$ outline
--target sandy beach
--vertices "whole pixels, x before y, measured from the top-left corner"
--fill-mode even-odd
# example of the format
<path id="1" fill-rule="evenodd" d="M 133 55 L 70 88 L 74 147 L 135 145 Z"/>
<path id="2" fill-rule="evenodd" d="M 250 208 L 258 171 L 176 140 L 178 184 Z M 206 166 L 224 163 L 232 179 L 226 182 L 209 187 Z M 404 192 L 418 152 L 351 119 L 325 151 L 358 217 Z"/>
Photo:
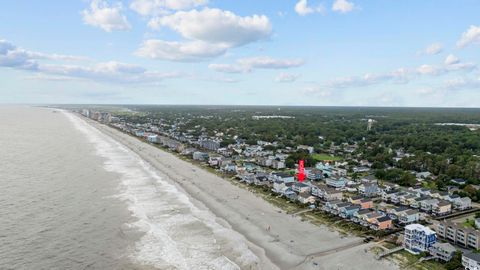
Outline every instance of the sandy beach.
<path id="1" fill-rule="evenodd" d="M 376 260 L 373 254 L 366 251 L 375 243 L 365 244 L 361 238 L 351 236 L 345 237 L 334 231 L 324 226 L 320 227 L 300 220 L 300 218 L 289 215 L 254 194 L 215 175 L 154 146 L 143 142 L 131 136 L 109 127 L 90 120 L 85 120 L 90 124 L 136 153 L 171 181 L 180 189 L 185 191 L 195 203 L 210 210 L 218 218 L 218 222 L 230 227 L 244 236 L 248 241 L 249 246 L 261 260 L 260 269 L 399 269 L 396 265 L 384 260 L 380 261 Z M 270 226 L 270 230 L 265 229 Z"/>

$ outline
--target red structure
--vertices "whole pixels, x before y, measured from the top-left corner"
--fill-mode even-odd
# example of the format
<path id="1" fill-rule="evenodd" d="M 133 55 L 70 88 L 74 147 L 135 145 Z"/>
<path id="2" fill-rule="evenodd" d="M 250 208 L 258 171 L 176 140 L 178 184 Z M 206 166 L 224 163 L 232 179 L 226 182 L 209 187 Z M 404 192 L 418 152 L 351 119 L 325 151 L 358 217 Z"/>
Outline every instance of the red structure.
<path id="1" fill-rule="evenodd" d="M 299 182 L 303 182 L 305 178 L 304 167 L 304 160 L 299 160 L 298 167 L 298 173 L 297 177 Z"/>

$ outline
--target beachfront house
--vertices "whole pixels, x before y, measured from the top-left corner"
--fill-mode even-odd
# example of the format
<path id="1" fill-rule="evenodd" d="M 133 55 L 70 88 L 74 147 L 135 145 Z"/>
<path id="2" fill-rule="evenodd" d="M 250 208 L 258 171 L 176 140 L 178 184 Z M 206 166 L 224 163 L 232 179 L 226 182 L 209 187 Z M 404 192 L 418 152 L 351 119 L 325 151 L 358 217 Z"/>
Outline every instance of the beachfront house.
<path id="1" fill-rule="evenodd" d="M 326 211 L 327 212 L 331 213 L 338 203 L 339 204 L 343 202 L 340 200 L 335 200 L 333 201 L 327 201 L 322 208 L 322 210 Z"/>
<path id="2" fill-rule="evenodd" d="M 285 183 L 279 180 L 276 180 L 273 184 L 272 191 L 275 193 L 281 193 L 281 192 L 283 188 L 284 186 L 285 188 Z"/>
<path id="3" fill-rule="evenodd" d="M 214 167 L 218 166 L 221 162 L 223 158 L 222 156 L 209 156 L 208 161 L 209 165 L 213 167 Z"/>
<path id="4" fill-rule="evenodd" d="M 368 209 L 362 209 L 355 213 L 353 218 L 352 219 L 353 221 L 357 223 L 361 223 L 366 222 L 367 216 L 375 211 Z"/>
<path id="5" fill-rule="evenodd" d="M 404 248 L 408 251 L 413 254 L 418 254 L 422 252 L 427 252 L 432 245 L 436 242 L 436 232 L 427 227 L 420 224 L 410 224 L 405 227 L 404 240 Z"/>
<path id="6" fill-rule="evenodd" d="M 376 219 L 380 217 L 384 216 L 384 214 L 377 211 L 374 211 L 366 215 L 365 220 L 368 227 L 368 224 L 372 224 L 375 223 Z"/>
<path id="7" fill-rule="evenodd" d="M 435 259 L 440 260 L 444 262 L 446 262 L 450 261 L 453 257 L 456 251 L 455 247 L 448 243 L 444 243 L 436 242 L 438 243 L 434 243 L 429 249 L 429 252 Z"/>
<path id="8" fill-rule="evenodd" d="M 254 183 L 257 187 L 258 186 L 268 185 L 269 183 L 268 175 L 267 175 L 263 173 L 257 173 L 255 176 Z"/>
<path id="9" fill-rule="evenodd" d="M 316 198 L 309 193 L 305 192 L 301 193 L 299 193 L 297 199 L 300 203 L 305 204 L 314 204 L 316 200 Z"/>
<path id="10" fill-rule="evenodd" d="M 249 185 L 254 183 L 255 175 L 252 173 L 248 173 L 241 176 L 241 182 L 243 182 Z"/>
<path id="11" fill-rule="evenodd" d="M 357 205 L 353 205 L 351 204 L 340 208 L 339 211 L 339 215 L 343 218 L 352 218 L 360 209 L 361 208 Z"/>
<path id="12" fill-rule="evenodd" d="M 381 216 L 376 219 L 370 227 L 371 229 L 376 230 L 384 230 L 393 228 L 392 219 L 387 216 Z"/>
<path id="13" fill-rule="evenodd" d="M 225 172 L 228 173 L 235 173 L 237 170 L 237 165 L 235 163 L 231 162 L 225 163 L 227 162 L 222 162 L 220 169 Z"/>
<path id="14" fill-rule="evenodd" d="M 194 160 L 203 161 L 207 159 L 208 157 L 208 153 L 204 152 L 197 151 L 195 152 L 194 152 L 192 156 Z"/>
<path id="15" fill-rule="evenodd" d="M 332 202 L 327 202 L 324 206 L 324 210 L 328 212 L 336 215 L 340 214 L 340 208 L 349 206 L 352 204 L 339 201 L 330 201 Z"/>
<path id="16" fill-rule="evenodd" d="M 292 190 L 291 186 L 284 186 L 281 190 L 280 194 L 288 199 L 292 201 L 295 201 L 297 198 L 297 194 Z"/>
<path id="17" fill-rule="evenodd" d="M 147 141 L 151 143 L 157 143 L 157 139 L 158 135 L 154 134 L 151 134 L 147 136 Z"/>

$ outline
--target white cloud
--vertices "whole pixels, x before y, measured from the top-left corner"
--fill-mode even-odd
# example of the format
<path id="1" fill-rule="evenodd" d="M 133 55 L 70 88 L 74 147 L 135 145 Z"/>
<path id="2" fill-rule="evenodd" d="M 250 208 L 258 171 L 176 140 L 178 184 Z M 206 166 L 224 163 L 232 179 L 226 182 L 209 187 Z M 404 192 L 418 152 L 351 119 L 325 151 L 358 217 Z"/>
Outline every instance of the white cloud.
<path id="1" fill-rule="evenodd" d="M 5 40 L 0 40 L 0 66 L 32 70 L 38 68 L 38 60 L 43 59 L 47 60 L 64 61 L 84 61 L 88 59 L 84 57 L 58 54 L 50 54 L 38 52 L 31 51 L 20 48 L 9 42 Z"/>
<path id="2" fill-rule="evenodd" d="M 353 3 L 346 0 L 335 0 L 332 6 L 332 10 L 341 13 L 347 13 L 353 10 L 355 5 Z"/>
<path id="3" fill-rule="evenodd" d="M 469 29 L 465 32 L 462 35 L 460 39 L 457 43 L 457 47 L 462 48 L 466 47 L 467 45 L 474 44 L 480 44 L 480 26 L 471 25 Z"/>
<path id="4" fill-rule="evenodd" d="M 182 76 L 182 74 L 177 72 L 168 72 L 150 71 L 140 66 L 112 61 L 93 64 L 89 61 L 87 65 L 57 64 L 44 64 L 41 60 L 49 60 L 58 61 L 84 59 L 83 57 L 79 57 L 56 54 L 48 54 L 26 50 L 18 47 L 8 41 L 0 40 L 0 67 L 4 67 L 35 72 L 37 75 L 36 79 L 46 78 L 50 80 L 85 79 L 96 81 L 100 81 L 118 83 L 154 83 L 169 78 L 173 78 Z"/>
<path id="5" fill-rule="evenodd" d="M 446 70 L 449 71 L 462 71 L 469 72 L 476 69 L 477 67 L 477 65 L 473 63 L 457 63 L 455 64 L 451 64 L 445 67 Z"/>
<path id="6" fill-rule="evenodd" d="M 299 75 L 284 73 L 280 73 L 275 79 L 276 82 L 286 83 L 289 82 L 293 82 L 297 80 L 299 76 Z"/>
<path id="7" fill-rule="evenodd" d="M 424 64 L 417 68 L 417 72 L 422 75 L 438 75 L 444 73 L 445 70 L 443 68 L 432 65 L 428 65 Z"/>
<path id="8" fill-rule="evenodd" d="M 261 57 L 256 57 L 239 59 L 238 62 L 239 64 L 253 68 L 274 69 L 283 69 L 297 67 L 304 65 L 304 60 L 300 59 L 276 59 L 269 57 L 263 56 L 259 56 Z"/>
<path id="9" fill-rule="evenodd" d="M 325 12 L 325 7 L 324 9 L 323 5 L 320 5 L 315 8 L 308 5 L 308 0 L 299 0 L 296 4 L 294 9 L 296 13 L 302 16 L 305 16 L 312 13 L 320 13 L 324 14 Z"/>
<path id="10" fill-rule="evenodd" d="M 181 42 L 157 40 L 153 39 L 144 41 L 140 48 L 137 50 L 136 55 L 154 59 L 176 61 L 200 61 L 224 54 L 229 47 L 221 44 L 212 44 L 201 41 L 191 41 Z"/>
<path id="11" fill-rule="evenodd" d="M 130 6 L 131 9 L 144 16 L 148 16 L 163 15 L 167 14 L 171 10 L 183 10 L 197 7 L 202 6 L 208 4 L 208 0 L 133 0 Z"/>
<path id="12" fill-rule="evenodd" d="M 443 65 L 422 65 L 416 69 L 419 75 L 433 75 L 435 76 L 445 74 L 451 72 L 460 71 L 469 72 L 477 68 L 477 65 L 473 63 L 463 63 L 456 57 L 450 54 L 445 60 Z"/>
<path id="13" fill-rule="evenodd" d="M 324 85 L 328 88 L 332 88 L 337 89 L 355 87 L 362 87 L 377 84 L 388 82 L 399 83 L 405 83 L 409 81 L 412 75 L 410 70 L 404 68 L 400 68 L 392 72 L 376 74 L 368 73 L 362 76 L 354 76 L 338 78 L 329 81 Z"/>
<path id="14" fill-rule="evenodd" d="M 477 65 L 473 63 L 463 63 L 458 59 L 453 56 L 451 58 L 447 57 L 444 64 L 438 65 L 431 65 L 425 64 L 413 69 L 400 68 L 392 72 L 373 74 L 366 74 L 363 76 L 354 76 L 337 78 L 326 82 L 323 86 L 330 89 L 337 89 L 361 87 L 370 86 L 370 85 L 386 83 L 407 83 L 414 79 L 424 76 L 437 76 L 457 72 L 470 72 L 476 69 Z"/>
<path id="15" fill-rule="evenodd" d="M 82 11 L 81 13 L 85 24 L 97 27 L 109 32 L 116 30 L 127 30 L 132 29 L 126 17 L 121 13 L 122 9 L 121 2 L 111 6 L 105 1 L 101 0 L 92 0 L 89 8 Z"/>
<path id="16" fill-rule="evenodd" d="M 268 38 L 273 30 L 269 18 L 264 15 L 255 15 L 243 17 L 237 15 L 229 11 L 217 9 L 204 8 L 202 11 L 192 10 L 187 12 L 183 11 L 179 11 L 174 14 L 166 16 L 154 18 L 149 22 L 149 26 L 154 29 L 158 29 L 162 27 L 167 27 L 179 33 L 185 38 L 192 40 L 198 40 L 210 43 L 221 44 L 231 47 L 241 46 L 249 43 Z"/>
<path id="17" fill-rule="evenodd" d="M 444 65 L 449 65 L 458 64 L 460 62 L 459 58 L 458 58 L 455 56 L 451 54 L 447 56 L 444 62 L 446 64 Z"/>
<path id="18" fill-rule="evenodd" d="M 149 21 L 149 26 L 153 29 L 159 29 L 163 27 L 167 27 L 177 32 L 187 40 L 181 41 L 146 40 L 137 52 L 139 56 L 175 61 L 199 61 L 218 56 L 224 54 L 227 50 L 231 48 L 245 45 L 252 42 L 266 39 L 271 35 L 272 27 L 268 18 L 264 15 L 255 15 L 243 17 L 237 15 L 229 11 L 217 9 L 205 8 L 201 10 L 179 11 L 173 14 L 154 18 Z"/>
<path id="19" fill-rule="evenodd" d="M 171 78 L 180 77 L 181 73 L 171 72 L 165 72 L 149 71 L 142 67 L 137 65 L 127 64 L 114 61 L 98 63 L 92 66 L 66 65 L 51 65 L 51 64 L 39 66 L 39 71 L 44 73 L 63 76 L 67 77 L 88 79 L 94 81 L 118 83 L 153 83 L 158 82 L 164 79 Z"/>
<path id="20" fill-rule="evenodd" d="M 218 72 L 233 73 L 243 73 L 252 71 L 254 69 L 286 69 L 291 68 L 298 67 L 304 64 L 304 61 L 301 59 L 275 59 L 270 57 L 262 56 L 258 56 L 260 57 L 255 57 L 239 59 L 237 61 L 235 64 L 212 64 L 208 67 Z"/>
<path id="21" fill-rule="evenodd" d="M 463 78 L 457 77 L 459 78 L 450 79 L 444 82 L 444 84 L 443 88 L 450 91 L 459 90 L 472 89 L 479 90 L 480 88 L 480 78 L 475 79 L 469 78 Z"/>
<path id="22" fill-rule="evenodd" d="M 0 66 L 21 69 L 25 69 L 32 70 L 37 69 L 38 65 L 37 61 L 30 56 L 30 52 L 17 47 L 11 43 L 5 40 L 0 40 Z"/>
<path id="23" fill-rule="evenodd" d="M 217 64 L 213 63 L 215 64 L 210 64 L 208 67 L 213 70 L 218 72 L 229 73 L 242 73 L 249 72 L 252 70 L 248 67 L 243 66 L 239 65 L 225 64 Z"/>
<path id="24" fill-rule="evenodd" d="M 433 43 L 427 47 L 421 52 L 424 54 L 431 55 L 435 55 L 441 53 L 443 51 L 443 47 L 441 43 Z"/>

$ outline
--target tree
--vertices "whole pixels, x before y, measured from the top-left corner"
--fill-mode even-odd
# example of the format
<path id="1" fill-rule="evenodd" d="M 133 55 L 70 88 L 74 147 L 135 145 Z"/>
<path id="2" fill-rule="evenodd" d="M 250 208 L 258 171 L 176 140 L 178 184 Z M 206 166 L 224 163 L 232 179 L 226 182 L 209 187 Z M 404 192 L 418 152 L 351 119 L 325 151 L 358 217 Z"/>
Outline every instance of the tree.
<path id="1" fill-rule="evenodd" d="M 450 261 L 444 264 L 445 269 L 449 270 L 453 270 L 462 268 L 462 254 L 460 251 L 456 251 Z"/>
<path id="2" fill-rule="evenodd" d="M 231 144 L 234 144 L 235 142 L 235 140 L 231 139 L 225 139 L 220 142 L 220 147 L 225 147 Z"/>
<path id="3" fill-rule="evenodd" d="M 402 176 L 400 178 L 398 182 L 399 185 L 406 186 L 414 186 L 416 184 L 416 180 L 414 176 L 411 174 L 407 172 L 404 172 Z"/>
<path id="4" fill-rule="evenodd" d="M 316 162 L 316 161 L 307 151 L 301 150 L 297 150 L 299 151 L 290 154 L 286 160 L 286 166 L 290 168 L 294 168 L 296 163 L 297 164 L 299 160 L 304 160 L 306 168 L 307 167 L 311 167 L 315 166 Z"/>

